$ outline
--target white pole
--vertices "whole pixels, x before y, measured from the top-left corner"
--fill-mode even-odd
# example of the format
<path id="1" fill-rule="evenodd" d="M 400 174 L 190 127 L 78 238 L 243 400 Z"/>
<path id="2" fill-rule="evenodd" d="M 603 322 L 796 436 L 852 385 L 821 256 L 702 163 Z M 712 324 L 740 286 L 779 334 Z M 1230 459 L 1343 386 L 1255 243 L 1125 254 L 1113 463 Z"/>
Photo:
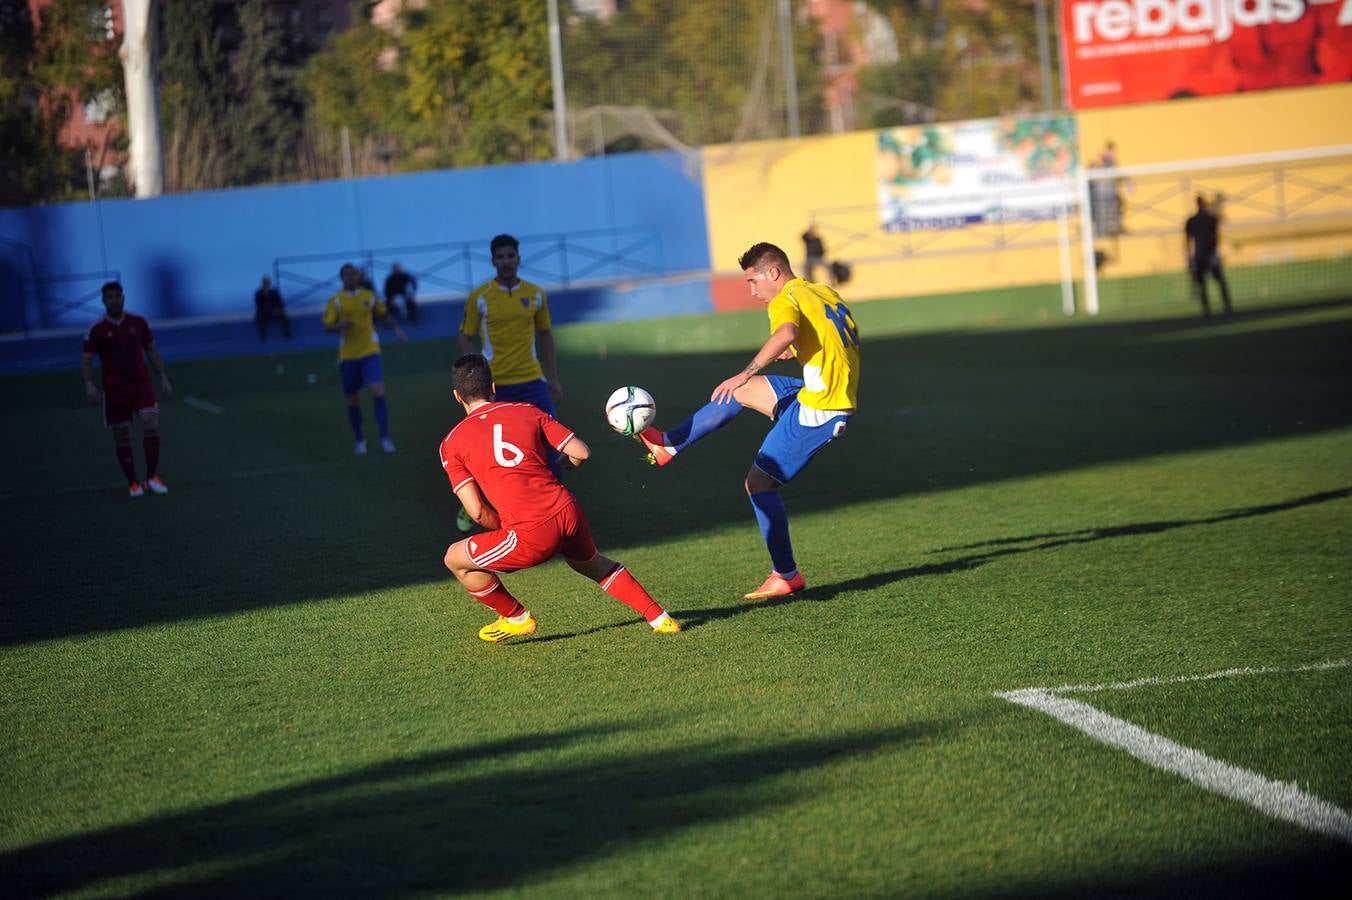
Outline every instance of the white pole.
<path id="1" fill-rule="evenodd" d="M 1052 109 L 1052 91 L 1049 28 L 1046 4 L 1046 0 L 1036 0 L 1036 27 L 1041 79 L 1041 98 L 1043 111 L 1048 111 Z"/>
<path id="2" fill-rule="evenodd" d="M 788 137 L 800 137 L 800 127 L 793 42 L 793 33 L 789 0 L 778 0 L 778 13 L 780 20 L 783 75 L 785 82 L 785 99 L 787 110 Z"/>
<path id="3" fill-rule="evenodd" d="M 124 37 L 119 53 L 123 65 L 127 111 L 130 179 L 138 198 L 157 197 L 163 193 L 164 177 L 157 83 L 156 30 L 152 9 L 159 8 L 148 0 L 124 0 Z"/>
<path id="4" fill-rule="evenodd" d="M 560 23 L 557 0 L 548 0 L 548 22 L 555 128 L 556 158 L 561 161 L 569 159 L 569 149 L 566 118 L 566 100 L 562 61 Z"/>
<path id="5" fill-rule="evenodd" d="M 1078 198 L 1084 293 L 1084 309 L 1090 315 L 1097 315 L 1099 311 L 1099 303 L 1093 227 L 1093 218 L 1090 200 L 1089 182 L 1085 168 L 1081 165 L 1076 172 L 1076 183 Z"/>
<path id="6" fill-rule="evenodd" d="M 1073 316 L 1075 312 L 1074 283 L 1071 256 L 1067 206 L 1063 202 L 1058 211 L 1058 237 L 1062 295 L 1063 313 L 1067 316 Z"/>

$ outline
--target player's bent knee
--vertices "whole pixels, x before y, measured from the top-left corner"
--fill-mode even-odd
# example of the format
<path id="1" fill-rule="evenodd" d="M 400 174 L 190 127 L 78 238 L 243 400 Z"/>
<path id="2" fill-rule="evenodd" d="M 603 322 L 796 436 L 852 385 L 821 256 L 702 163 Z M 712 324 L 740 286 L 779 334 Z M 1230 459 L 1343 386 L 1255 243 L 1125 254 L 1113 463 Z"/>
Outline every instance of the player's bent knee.
<path id="1" fill-rule="evenodd" d="M 743 484 L 748 495 L 777 490 L 781 487 L 780 483 L 764 472 L 754 466 L 749 472 Z"/>

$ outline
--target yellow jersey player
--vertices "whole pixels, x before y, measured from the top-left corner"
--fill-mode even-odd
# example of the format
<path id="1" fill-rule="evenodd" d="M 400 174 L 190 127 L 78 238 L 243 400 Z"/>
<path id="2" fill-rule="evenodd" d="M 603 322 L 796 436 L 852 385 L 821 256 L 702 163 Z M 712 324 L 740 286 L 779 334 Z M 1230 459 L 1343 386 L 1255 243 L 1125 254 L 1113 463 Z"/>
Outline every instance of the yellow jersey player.
<path id="1" fill-rule="evenodd" d="M 521 263 L 518 240 L 509 234 L 499 234 L 490 241 L 491 261 L 496 273 L 494 278 L 476 288 L 467 298 L 458 337 L 461 354 L 477 352 L 473 341 L 478 340 L 482 354 L 492 365 L 498 402 L 529 402 L 552 416 L 556 415 L 555 403 L 562 400 L 563 391 L 557 368 L 557 359 L 547 295 L 540 287 L 517 277 Z M 463 509 L 457 517 L 457 526 L 466 533 L 473 528 L 473 522 Z M 557 455 L 553 454 L 549 466 L 556 476 L 562 475 Z"/>
<path id="2" fill-rule="evenodd" d="M 386 305 L 371 289 L 361 286 L 361 273 L 353 264 L 346 264 L 339 270 L 343 288 L 329 299 L 322 316 L 324 331 L 340 334 L 339 360 L 341 385 L 345 397 L 349 419 L 355 438 L 355 453 L 362 457 L 367 453 L 360 406 L 360 391 L 364 385 L 371 393 L 383 451 L 395 453 L 395 446 L 389 435 L 389 420 L 384 388 L 379 339 L 376 329 L 377 320 L 386 318 L 388 311 Z M 402 341 L 406 336 L 397 323 L 392 323 L 396 334 Z"/>
<path id="3" fill-rule="evenodd" d="M 743 596 L 753 600 L 796 593 L 807 586 L 793 555 L 787 514 L 778 489 L 793 479 L 822 448 L 843 434 L 856 407 L 860 372 L 859 330 L 851 312 L 833 288 L 796 277 L 783 250 L 770 243 L 756 243 L 739 260 L 752 295 L 768 305 L 771 335 L 744 369 L 716 386 L 708 403 L 675 429 L 663 432 L 653 426 L 637 435 L 655 465 L 664 466 L 690 445 L 731 421 L 746 406 L 774 421 L 746 477 L 745 486 L 774 569 L 761 586 Z M 803 378 L 757 374 L 773 361 L 795 358 L 802 364 Z"/>

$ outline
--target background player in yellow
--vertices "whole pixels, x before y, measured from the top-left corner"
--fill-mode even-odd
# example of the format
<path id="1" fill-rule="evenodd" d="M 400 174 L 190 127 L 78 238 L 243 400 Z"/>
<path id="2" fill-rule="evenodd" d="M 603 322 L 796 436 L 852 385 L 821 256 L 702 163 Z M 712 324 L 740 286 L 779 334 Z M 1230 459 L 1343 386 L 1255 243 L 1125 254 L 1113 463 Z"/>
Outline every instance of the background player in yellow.
<path id="1" fill-rule="evenodd" d="M 345 264 L 339 271 L 344 288 L 330 298 L 322 316 L 324 330 L 340 334 L 339 358 L 341 384 L 346 401 L 349 420 L 355 437 L 355 454 L 363 457 L 367 451 L 363 432 L 359 390 L 366 385 L 373 398 L 375 417 L 379 428 L 382 449 L 388 454 L 396 451 L 389 434 L 388 410 L 385 397 L 379 339 L 376 329 L 376 321 L 387 317 L 387 307 L 371 289 L 361 286 L 361 273 L 353 264 Z M 394 333 L 402 340 L 406 337 L 399 325 L 392 321 Z"/>
<path id="2" fill-rule="evenodd" d="M 497 402 L 529 402 L 552 416 L 557 416 L 555 403 L 562 400 L 563 390 L 558 374 L 556 351 L 546 293 L 538 286 L 517 277 L 521 263 L 518 240 L 508 234 L 499 234 L 490 241 L 491 260 L 497 276 L 473 290 L 467 299 L 458 337 L 461 354 L 480 352 L 490 362 L 494 376 Z M 462 509 L 457 518 L 457 526 L 466 533 L 473 528 L 473 521 Z M 550 467 L 557 477 L 562 475 L 556 454 L 550 458 Z"/>

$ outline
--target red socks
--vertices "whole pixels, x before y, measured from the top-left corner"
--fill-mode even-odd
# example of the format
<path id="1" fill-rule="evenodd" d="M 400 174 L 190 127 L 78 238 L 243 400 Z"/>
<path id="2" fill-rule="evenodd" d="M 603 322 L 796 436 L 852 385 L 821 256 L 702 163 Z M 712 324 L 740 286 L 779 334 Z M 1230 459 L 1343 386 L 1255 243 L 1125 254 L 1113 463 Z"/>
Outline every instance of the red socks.
<path id="1" fill-rule="evenodd" d="M 158 434 L 143 436 L 143 445 L 146 461 L 147 480 L 153 478 L 157 473 L 158 462 L 160 449 L 160 438 Z"/>
<path id="2" fill-rule="evenodd" d="M 494 575 L 492 583 L 481 591 L 468 591 L 474 598 L 495 611 L 498 615 L 509 618 L 525 612 L 525 608 L 505 587 L 498 578 Z"/>
<path id="3" fill-rule="evenodd" d="M 599 581 L 599 585 L 611 596 L 628 606 L 650 622 L 664 612 L 663 608 L 657 603 L 623 565 L 616 563 L 616 567 Z"/>
<path id="4" fill-rule="evenodd" d="M 129 484 L 137 484 L 137 479 L 133 451 L 130 445 L 120 445 L 115 445 L 115 452 L 119 463 L 127 479 Z"/>

